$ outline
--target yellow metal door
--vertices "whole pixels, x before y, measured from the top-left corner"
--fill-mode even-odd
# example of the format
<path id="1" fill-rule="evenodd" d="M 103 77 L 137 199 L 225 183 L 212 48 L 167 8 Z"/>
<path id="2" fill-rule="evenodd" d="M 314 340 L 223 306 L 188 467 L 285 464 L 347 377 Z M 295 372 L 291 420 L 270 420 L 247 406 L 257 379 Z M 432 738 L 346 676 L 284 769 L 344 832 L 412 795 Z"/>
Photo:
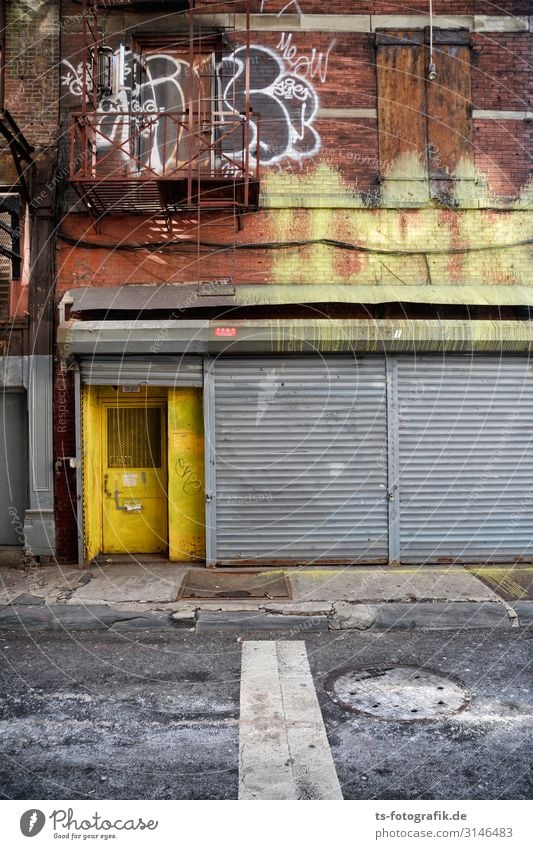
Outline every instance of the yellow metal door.
<path id="1" fill-rule="evenodd" d="M 103 553 L 145 553 L 166 552 L 168 548 L 167 527 L 167 456 L 166 433 L 166 405 L 160 401 L 141 398 L 127 402 L 102 403 L 102 457 Z"/>

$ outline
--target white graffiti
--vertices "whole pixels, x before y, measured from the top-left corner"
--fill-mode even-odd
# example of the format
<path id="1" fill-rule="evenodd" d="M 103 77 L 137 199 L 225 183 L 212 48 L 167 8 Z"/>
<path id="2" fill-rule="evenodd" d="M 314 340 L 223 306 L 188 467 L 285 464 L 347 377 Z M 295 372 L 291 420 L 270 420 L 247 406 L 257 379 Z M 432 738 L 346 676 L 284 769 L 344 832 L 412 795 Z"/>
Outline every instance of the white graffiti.
<path id="1" fill-rule="evenodd" d="M 299 0 L 289 0 L 286 4 L 282 9 L 277 12 L 277 17 L 281 17 L 284 13 L 290 9 L 292 9 L 299 15 L 303 14 L 302 10 L 298 1 Z M 271 1 L 269 0 L 261 0 L 260 7 L 260 11 L 262 14 L 265 10 L 265 6 Z"/>
<path id="2" fill-rule="evenodd" d="M 179 139 L 181 131 L 178 123 L 145 121 L 145 126 L 135 117 L 135 113 L 158 113 L 162 110 L 184 114 L 187 105 L 185 93 L 187 82 L 191 78 L 189 64 L 182 58 L 162 53 L 149 55 L 142 63 L 142 78 L 139 72 L 140 62 L 130 51 L 118 48 L 113 55 L 113 64 L 122 61 L 121 75 L 122 82 L 113 93 L 100 96 L 98 102 L 99 112 L 108 113 L 100 119 L 97 127 L 98 149 L 103 152 L 108 148 L 119 145 L 122 149 L 121 159 L 129 159 L 132 152 L 141 164 L 147 165 L 160 174 L 177 162 Z M 60 79 L 71 95 L 81 98 L 83 90 L 83 66 L 81 62 L 75 67 L 67 60 L 62 60 L 67 72 Z M 131 149 L 132 136 L 136 139 L 135 151 Z M 132 112 L 134 116 L 126 120 L 123 116 Z"/>
<path id="3" fill-rule="evenodd" d="M 279 389 L 279 379 L 277 374 L 277 370 L 274 368 L 266 370 L 264 378 L 258 385 L 258 393 L 256 419 L 256 427 L 260 424 L 262 420 L 269 410 L 270 406 L 275 402 Z"/>
<path id="4" fill-rule="evenodd" d="M 101 92 L 98 101 L 99 112 L 108 113 L 101 118 L 97 129 L 99 150 L 119 145 L 121 149 L 116 154 L 124 159 L 134 155 L 141 165 L 147 165 L 160 173 L 177 166 L 180 160 L 181 130 L 167 118 L 157 123 L 146 119 L 135 119 L 135 113 L 185 113 L 189 97 L 200 98 L 201 80 L 209 77 L 204 65 L 200 74 L 198 65 L 192 72 L 185 58 L 164 53 L 152 54 L 141 59 L 122 47 L 113 53 L 113 93 Z M 332 43 L 326 52 L 301 53 L 292 41 L 292 34 L 282 33 L 276 49 L 254 44 L 250 49 L 250 101 L 253 112 L 260 116 L 260 131 L 253 117 L 250 123 L 249 153 L 253 164 L 258 160 L 262 166 L 296 163 L 301 165 L 304 160 L 316 156 L 321 147 L 320 137 L 314 125 L 319 103 L 312 79 L 325 83 Z M 245 47 L 239 47 L 214 69 L 211 56 L 201 59 L 217 76 L 217 95 L 212 98 L 216 120 L 224 124 L 223 114 L 243 115 L 246 107 L 245 86 Z M 236 149 L 235 137 L 221 143 L 220 166 L 229 174 L 242 172 L 244 149 Z M 81 98 L 83 90 L 83 64 L 75 66 L 64 58 L 61 82 L 72 96 Z M 134 135 L 136 140 L 133 151 L 131 139 Z"/>
<path id="5" fill-rule="evenodd" d="M 76 66 L 72 65 L 67 59 L 63 59 L 62 64 L 66 69 L 65 73 L 61 75 L 61 84 L 68 88 L 70 94 L 75 97 L 81 97 L 83 93 L 83 62 L 79 62 Z M 122 51 L 119 49 L 114 52 L 113 57 L 113 63 L 116 64 L 121 54 L 125 57 L 123 72 L 124 82 L 124 86 L 130 86 L 128 78 L 131 74 L 131 62 L 127 61 L 131 51 Z M 86 63 L 86 82 L 88 95 L 92 92 L 91 71 L 90 63 Z"/>
<path id="6" fill-rule="evenodd" d="M 70 94 L 76 97 L 82 97 L 83 83 L 82 79 L 83 73 L 83 63 L 80 62 L 75 68 L 68 60 L 64 59 L 63 58 L 62 63 L 66 68 L 66 73 L 61 76 L 61 81 L 62 85 L 68 88 Z"/>
<path id="7" fill-rule="evenodd" d="M 313 47 L 309 56 L 298 52 L 298 48 L 292 42 L 293 33 L 281 33 L 280 41 L 277 46 L 277 49 L 290 68 L 293 73 L 309 78 L 313 79 L 318 76 L 321 83 L 326 83 L 328 66 L 330 54 L 335 45 L 335 39 L 331 42 L 326 52 L 318 51 Z"/>
<path id="8" fill-rule="evenodd" d="M 273 49 L 253 44 L 250 50 L 250 68 L 251 72 L 250 99 L 253 111 L 260 115 L 260 133 L 252 120 L 251 156 L 265 166 L 278 164 L 283 160 L 292 160 L 300 163 L 305 159 L 315 156 L 319 152 L 321 145 L 320 137 L 313 125 L 318 111 L 318 97 L 312 84 L 302 75 L 288 68 L 282 56 Z M 223 61 L 223 76 L 231 76 L 223 91 L 224 108 L 241 114 L 245 108 L 244 82 L 245 76 L 245 47 L 240 47 L 233 54 Z"/>

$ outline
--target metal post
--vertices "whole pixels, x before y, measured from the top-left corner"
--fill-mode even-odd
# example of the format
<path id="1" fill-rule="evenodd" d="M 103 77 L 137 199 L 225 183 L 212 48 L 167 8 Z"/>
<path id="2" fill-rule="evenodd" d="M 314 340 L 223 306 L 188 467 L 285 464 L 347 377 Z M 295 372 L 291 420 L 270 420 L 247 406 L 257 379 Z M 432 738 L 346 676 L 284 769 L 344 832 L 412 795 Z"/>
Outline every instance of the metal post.
<path id="1" fill-rule="evenodd" d="M 78 549 L 78 560 L 79 566 L 83 564 L 85 555 L 84 534 L 83 500 L 82 479 L 82 427 L 81 404 L 81 380 L 79 364 L 76 361 L 74 375 L 75 384 L 74 388 L 75 396 L 75 429 L 76 451 L 76 475 L 77 509 Z"/>
<path id="2" fill-rule="evenodd" d="M 388 474 L 388 481 L 387 492 L 389 512 L 389 564 L 394 566 L 400 564 L 400 491 L 399 468 L 399 415 L 398 392 L 398 362 L 396 357 L 388 355 L 386 359 L 387 413 Z"/>
<path id="3" fill-rule="evenodd" d="M 204 395 L 203 399 L 204 419 L 205 473 L 205 498 L 206 502 L 205 517 L 206 549 L 206 567 L 215 567 L 217 558 L 216 547 L 216 454 L 215 431 L 215 399 L 214 360 L 208 357 L 204 357 Z"/>

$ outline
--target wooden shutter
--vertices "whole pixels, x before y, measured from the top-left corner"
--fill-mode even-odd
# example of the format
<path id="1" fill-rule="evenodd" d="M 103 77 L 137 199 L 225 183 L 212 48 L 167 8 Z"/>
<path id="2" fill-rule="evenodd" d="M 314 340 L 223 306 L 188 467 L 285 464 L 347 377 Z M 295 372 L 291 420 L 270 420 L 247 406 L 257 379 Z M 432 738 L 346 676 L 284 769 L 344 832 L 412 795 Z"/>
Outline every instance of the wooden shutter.
<path id="1" fill-rule="evenodd" d="M 442 182 L 454 179 L 474 179 L 473 151 L 471 119 L 472 113 L 471 98 L 470 48 L 463 43 L 447 43 L 438 43 L 444 36 L 437 34 L 434 54 L 437 73 L 437 78 L 433 81 L 426 80 L 428 128 L 428 154 L 430 179 L 437 182 L 431 189 L 438 192 Z"/>
<path id="2" fill-rule="evenodd" d="M 427 180 L 427 134 L 425 90 L 426 59 L 422 33 L 389 32 L 377 35 L 377 72 L 379 151 L 381 173 L 384 178 Z"/>
<path id="3" fill-rule="evenodd" d="M 434 58 L 437 74 L 436 80 L 428 80 L 429 52 L 429 33 L 423 30 L 415 32 L 389 31 L 377 34 L 377 60 L 379 150 L 381 175 L 385 179 L 416 181 L 428 180 L 432 197 L 448 197 L 451 182 L 474 178 L 473 151 L 471 132 L 471 88 L 469 32 L 454 30 L 434 30 Z"/>

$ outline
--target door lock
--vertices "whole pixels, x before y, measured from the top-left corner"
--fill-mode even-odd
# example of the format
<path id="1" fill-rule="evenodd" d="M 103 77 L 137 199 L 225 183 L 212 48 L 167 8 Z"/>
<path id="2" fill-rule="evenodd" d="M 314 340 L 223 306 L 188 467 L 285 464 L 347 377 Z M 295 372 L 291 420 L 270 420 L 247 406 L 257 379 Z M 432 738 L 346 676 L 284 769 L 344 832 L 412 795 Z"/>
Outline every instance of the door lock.
<path id="1" fill-rule="evenodd" d="M 108 491 L 107 487 L 109 476 L 108 474 L 105 474 L 104 477 L 103 489 L 107 497 L 111 498 L 113 494 L 109 491 Z"/>

